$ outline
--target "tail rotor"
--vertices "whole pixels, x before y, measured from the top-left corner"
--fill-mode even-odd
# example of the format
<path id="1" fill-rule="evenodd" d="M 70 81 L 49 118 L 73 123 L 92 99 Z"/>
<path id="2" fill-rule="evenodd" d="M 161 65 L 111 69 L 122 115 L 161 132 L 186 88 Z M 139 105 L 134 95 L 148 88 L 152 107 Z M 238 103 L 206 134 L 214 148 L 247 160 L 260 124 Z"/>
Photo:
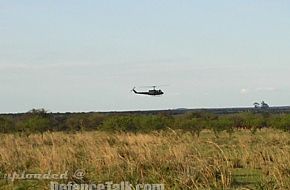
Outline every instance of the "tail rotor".
<path id="1" fill-rule="evenodd" d="M 133 89 L 129 92 L 133 92 L 136 93 L 136 92 L 135 88 L 137 87 L 133 87 Z"/>

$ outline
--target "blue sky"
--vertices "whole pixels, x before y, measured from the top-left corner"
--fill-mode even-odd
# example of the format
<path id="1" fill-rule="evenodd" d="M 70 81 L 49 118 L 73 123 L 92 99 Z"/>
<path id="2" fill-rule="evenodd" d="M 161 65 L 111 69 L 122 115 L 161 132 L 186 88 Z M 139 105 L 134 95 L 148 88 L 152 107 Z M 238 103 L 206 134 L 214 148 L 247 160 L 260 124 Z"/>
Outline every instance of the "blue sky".
<path id="1" fill-rule="evenodd" d="M 0 0 L 0 83 L 1 87 L 0 100 L 0 112 L 23 112 L 35 108 L 45 108 L 51 111 L 94 111 L 159 109 L 182 108 L 251 106 L 253 102 L 264 100 L 271 105 L 289 105 L 290 87 L 289 81 L 290 61 L 290 1 L 254 0 L 189 1 L 185 0 L 175 1 L 171 0 L 109 1 L 78 0 L 44 1 L 29 0 L 25 1 L 7 0 Z M 153 85 L 169 84 L 162 88 L 166 94 L 162 97 L 153 97 L 135 96 L 128 91 L 134 86 Z"/>

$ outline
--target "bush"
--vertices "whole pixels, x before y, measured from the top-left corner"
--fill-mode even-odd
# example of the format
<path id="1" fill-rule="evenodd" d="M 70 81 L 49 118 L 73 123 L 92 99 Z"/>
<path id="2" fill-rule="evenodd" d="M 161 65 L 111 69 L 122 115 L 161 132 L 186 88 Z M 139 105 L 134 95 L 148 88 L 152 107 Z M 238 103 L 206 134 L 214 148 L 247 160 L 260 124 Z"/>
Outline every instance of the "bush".
<path id="1" fill-rule="evenodd" d="M 212 130 L 213 130 L 216 136 L 217 137 L 218 137 L 220 132 L 225 131 L 226 131 L 231 135 L 233 132 L 233 127 L 234 123 L 232 119 L 228 117 L 222 116 L 224 117 L 219 117 L 218 119 L 210 121 L 209 125 L 211 129 Z"/>
<path id="2" fill-rule="evenodd" d="M 19 132 L 31 133 L 36 132 L 43 132 L 48 131 L 51 127 L 52 124 L 49 118 L 43 117 L 38 115 L 34 115 L 28 117 L 23 120 L 19 121 L 16 126 L 16 130 Z"/>
<path id="3" fill-rule="evenodd" d="M 258 128 L 271 127 L 286 131 L 290 131 L 290 114 L 272 114 L 267 112 L 263 113 L 253 113 L 247 112 L 228 115 L 216 115 L 211 113 L 201 112 L 193 112 L 180 115 L 172 115 L 164 113 L 158 114 L 129 114 L 125 115 L 117 114 L 109 114 L 105 115 L 97 113 L 81 113 L 49 114 L 45 109 L 34 109 L 24 114 L 14 115 L 10 116 L 4 115 L 0 118 L 0 133 L 4 133 L 23 132 L 32 133 L 50 131 L 72 131 L 93 130 L 97 130 L 129 132 L 138 132 L 147 133 L 153 131 L 157 131 L 164 130 L 168 128 L 178 129 L 189 132 L 198 136 L 203 129 L 212 129 L 218 138 L 219 132 L 226 131 L 231 135 L 234 131 L 234 129 L 251 129 L 254 134 Z"/>
<path id="4" fill-rule="evenodd" d="M 191 133 L 197 135 L 195 136 L 199 136 L 203 128 L 205 128 L 205 122 L 204 122 L 200 119 L 187 117 L 185 118 L 179 118 L 175 120 L 174 128 L 176 129 L 180 129 L 185 131 L 189 131 Z"/>
<path id="5" fill-rule="evenodd" d="M 104 121 L 103 125 L 101 127 L 102 130 L 114 132 L 137 132 L 137 128 L 136 124 L 133 119 L 133 117 L 127 116 L 112 116 L 114 117 L 110 117 Z"/>
<path id="6" fill-rule="evenodd" d="M 282 114 L 284 115 L 280 115 L 273 117 L 272 118 L 270 123 L 271 127 L 279 129 L 285 131 L 289 131 L 290 133 L 290 115 L 286 114 Z"/>
<path id="7" fill-rule="evenodd" d="M 0 133 L 7 133 L 14 132 L 15 130 L 15 124 L 12 119 L 4 117 L 0 117 Z"/>

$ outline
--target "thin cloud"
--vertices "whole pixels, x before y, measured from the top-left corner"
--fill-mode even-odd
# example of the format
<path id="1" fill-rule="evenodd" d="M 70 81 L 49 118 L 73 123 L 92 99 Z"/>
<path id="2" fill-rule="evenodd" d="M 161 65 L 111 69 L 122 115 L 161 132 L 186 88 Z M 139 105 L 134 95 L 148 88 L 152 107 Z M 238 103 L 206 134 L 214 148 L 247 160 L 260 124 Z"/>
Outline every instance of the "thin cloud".
<path id="1" fill-rule="evenodd" d="M 277 89 L 273 87 L 259 87 L 261 88 L 256 88 L 256 91 L 261 92 L 268 91 L 266 92 L 272 91 L 276 91 Z"/>
<path id="2" fill-rule="evenodd" d="M 56 68 L 56 69 L 60 68 L 64 68 L 81 67 L 89 67 L 94 65 L 95 64 L 83 63 L 53 63 L 51 64 L 0 64 L 0 70 L 9 70 L 14 69 L 12 70 L 35 69 L 52 69 Z"/>
<path id="3" fill-rule="evenodd" d="M 249 93 L 249 89 L 243 88 L 240 90 L 240 94 L 244 95 Z"/>

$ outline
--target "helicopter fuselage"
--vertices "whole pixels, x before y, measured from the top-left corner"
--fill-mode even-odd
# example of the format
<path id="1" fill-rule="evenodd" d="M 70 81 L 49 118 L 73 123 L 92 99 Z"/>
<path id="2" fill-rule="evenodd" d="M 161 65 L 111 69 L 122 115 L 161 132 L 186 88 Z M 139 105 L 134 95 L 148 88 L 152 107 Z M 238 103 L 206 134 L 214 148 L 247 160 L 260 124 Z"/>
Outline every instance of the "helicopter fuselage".
<path id="1" fill-rule="evenodd" d="M 157 96 L 165 94 L 162 92 L 162 90 L 155 90 L 157 89 L 150 90 L 147 92 L 139 92 L 134 89 L 136 88 L 133 88 L 133 92 L 136 94 L 148 95 L 153 96 Z"/>

